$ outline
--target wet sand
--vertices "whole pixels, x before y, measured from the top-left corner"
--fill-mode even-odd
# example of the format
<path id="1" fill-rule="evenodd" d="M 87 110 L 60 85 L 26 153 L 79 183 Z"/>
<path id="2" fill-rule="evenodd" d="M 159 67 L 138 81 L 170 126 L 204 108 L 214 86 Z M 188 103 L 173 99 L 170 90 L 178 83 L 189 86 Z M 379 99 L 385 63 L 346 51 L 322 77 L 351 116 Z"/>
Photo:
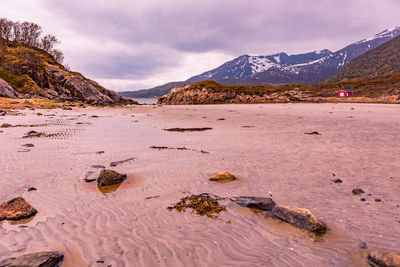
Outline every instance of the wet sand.
<path id="1" fill-rule="evenodd" d="M 366 266 L 365 255 L 367 251 L 359 248 L 360 241 L 366 242 L 369 249 L 399 249 L 400 231 L 400 105 L 349 104 L 256 104 L 252 105 L 144 106 L 114 108 L 92 108 L 68 110 L 24 110 L 20 116 L 0 116 L 0 124 L 29 125 L 34 127 L 0 128 L 0 203 L 21 195 L 39 211 L 32 219 L 18 223 L 0 222 L 0 259 L 37 251 L 57 250 L 65 254 L 64 266 L 199 266 Z M 250 196 L 271 196 L 277 203 L 310 210 L 328 225 L 330 231 L 320 240 L 303 230 L 226 201 L 227 210 L 220 213 L 218 219 L 196 216 L 189 211 L 182 213 L 166 208 L 187 194 L 210 193 L 221 197 Z M 128 175 L 128 179 L 113 191 L 104 194 L 98 190 L 95 184 L 84 182 L 85 176 L 96 177 L 100 170 L 91 165 L 101 165 Z M 214 174 L 225 170 L 234 174 L 240 180 L 224 184 L 211 183 L 207 179 Z M 213 130 L 198 132 L 169 132 L 162 129 L 175 128 L 196 128 L 209 127 Z M 43 137 L 21 138 L 30 130 L 46 133 Z M 167 149 L 150 149 L 150 146 L 185 147 L 189 150 Z M 366 192 L 361 196 L 352 196 L 352 188 L 361 188 Z M 132 158 L 136 158 L 110 168 L 111 162 Z M 307 135 L 303 133 L 317 131 L 322 135 Z M 337 184 L 330 181 L 337 178 L 344 182 Z M 35 144 L 32 148 L 20 146 L 28 143 Z M 39 190 L 26 192 L 31 185 Z"/>

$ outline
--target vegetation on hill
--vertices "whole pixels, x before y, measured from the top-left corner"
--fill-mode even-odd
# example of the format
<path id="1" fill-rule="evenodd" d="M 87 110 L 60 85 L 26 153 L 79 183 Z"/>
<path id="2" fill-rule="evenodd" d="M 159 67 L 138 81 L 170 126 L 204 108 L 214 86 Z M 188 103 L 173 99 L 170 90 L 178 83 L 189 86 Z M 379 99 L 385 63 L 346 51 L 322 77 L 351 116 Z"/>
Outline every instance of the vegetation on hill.
<path id="1" fill-rule="evenodd" d="M 329 80 L 330 81 L 342 81 L 349 80 L 362 77 L 373 76 L 385 75 L 390 74 L 400 73 L 400 36 L 399 36 L 391 40 L 376 48 L 371 50 L 356 58 L 351 61 L 345 66 L 343 70 Z"/>
<path id="2" fill-rule="evenodd" d="M 119 102 L 128 102 L 129 100 L 122 97 L 114 92 L 106 89 L 97 83 L 84 77 L 82 74 L 70 71 L 61 64 L 63 57 L 62 52 L 53 48 L 58 42 L 57 38 L 51 35 L 46 35 L 42 36 L 42 29 L 36 24 L 28 22 L 19 23 L 4 19 L 0 19 L 0 96 L 6 97 L 17 98 L 21 97 L 28 98 L 33 98 L 37 97 L 57 100 L 58 101 L 83 101 L 91 103 L 104 104 L 109 104 Z"/>

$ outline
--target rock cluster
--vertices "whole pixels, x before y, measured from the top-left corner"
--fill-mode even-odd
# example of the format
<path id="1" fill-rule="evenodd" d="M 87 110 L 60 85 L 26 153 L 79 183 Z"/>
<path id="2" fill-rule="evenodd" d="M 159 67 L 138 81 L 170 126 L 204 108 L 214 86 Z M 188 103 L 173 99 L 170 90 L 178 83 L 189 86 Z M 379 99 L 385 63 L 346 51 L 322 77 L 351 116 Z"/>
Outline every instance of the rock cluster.
<path id="1" fill-rule="evenodd" d="M 304 92 L 297 90 L 293 90 L 283 93 L 266 93 L 262 95 L 252 94 L 247 93 L 236 90 L 222 91 L 218 91 L 205 87 L 201 87 L 189 84 L 172 89 L 168 94 L 161 97 L 157 102 L 161 104 L 196 104 L 219 103 L 283 103 L 305 101 L 317 102 L 322 100 L 314 96 L 310 93 Z"/>

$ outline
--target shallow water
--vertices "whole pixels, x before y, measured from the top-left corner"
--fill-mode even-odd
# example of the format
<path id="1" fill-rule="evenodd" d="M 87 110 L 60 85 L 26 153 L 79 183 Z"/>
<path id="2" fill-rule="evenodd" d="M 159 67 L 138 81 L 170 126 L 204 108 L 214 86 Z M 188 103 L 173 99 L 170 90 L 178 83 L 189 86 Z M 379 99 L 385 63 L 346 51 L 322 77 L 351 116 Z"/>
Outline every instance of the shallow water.
<path id="1" fill-rule="evenodd" d="M 0 136 L 0 202 L 22 195 L 39 213 L 30 221 L 14 224 L 7 221 L 0 222 L 0 258 L 44 250 L 59 250 L 65 254 L 64 266 L 97 266 L 96 261 L 103 260 L 105 265 L 122 266 L 228 266 L 366 266 L 365 251 L 358 248 L 360 240 L 366 242 L 370 248 L 398 249 L 400 237 L 400 177 L 399 122 L 400 106 L 391 105 L 321 104 L 278 104 L 270 105 L 143 106 L 139 107 L 40 111 L 44 114 L 56 113 L 53 118 L 33 115 L 38 111 L 24 111 L 24 116 L 6 116 L 0 118 L 0 123 L 23 124 L 36 124 L 37 127 L 18 127 L 4 129 Z M 227 211 L 220 213 L 218 219 L 197 216 L 188 211 L 183 214 L 166 208 L 186 195 L 205 192 L 223 197 L 246 196 L 272 196 L 276 203 L 309 209 L 326 223 L 330 229 L 321 242 L 315 242 L 315 237 L 298 228 L 271 218 L 265 213 L 255 213 L 226 200 Z M 101 172 L 91 165 L 102 165 L 130 176 L 115 191 L 102 194 L 95 183 L 84 183 L 87 172 Z M 229 171 L 238 177 L 239 181 L 223 184 L 209 183 L 208 178 L 220 171 Z M 51 136 L 28 139 L 35 145 L 30 152 L 18 153 L 26 139 L 20 138 L 31 129 Z M 209 132 L 168 132 L 161 129 L 175 128 L 212 127 Z M 364 189 L 367 201 L 363 202 L 350 191 L 358 186 Z M 154 150 L 150 146 L 185 147 L 192 150 Z M 136 157 L 136 159 L 110 168 L 110 162 Z M 343 179 L 343 184 L 335 184 L 330 181 L 335 178 Z M 29 186 L 37 187 L 37 191 L 26 192 Z M 304 135 L 316 130 L 322 135 Z M 383 202 L 375 202 L 374 198 L 381 198 Z M 199 153 L 202 149 L 210 153 Z"/>

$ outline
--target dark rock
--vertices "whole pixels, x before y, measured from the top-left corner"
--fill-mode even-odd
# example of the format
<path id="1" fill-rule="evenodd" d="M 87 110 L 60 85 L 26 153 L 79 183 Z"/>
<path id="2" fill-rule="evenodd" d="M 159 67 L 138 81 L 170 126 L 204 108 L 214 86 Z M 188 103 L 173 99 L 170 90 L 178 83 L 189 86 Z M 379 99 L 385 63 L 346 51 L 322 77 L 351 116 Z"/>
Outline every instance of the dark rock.
<path id="1" fill-rule="evenodd" d="M 221 172 L 216 174 L 209 179 L 209 181 L 211 181 L 221 183 L 229 182 L 233 181 L 237 179 L 234 175 L 229 172 L 225 171 L 226 172 Z"/>
<path id="2" fill-rule="evenodd" d="M 102 170 L 98 178 L 97 182 L 99 186 L 103 186 L 117 184 L 123 182 L 127 177 L 127 175 L 125 174 L 119 174 L 118 172 L 111 170 Z"/>
<path id="3" fill-rule="evenodd" d="M 5 219 L 10 220 L 18 220 L 28 218 L 33 216 L 38 212 L 32 206 L 21 197 L 18 197 L 3 203 L 0 206 L 0 221 Z"/>
<path id="4" fill-rule="evenodd" d="M 31 147 L 29 148 L 34 147 L 34 144 L 23 144 L 22 146 L 27 147 Z"/>
<path id="5" fill-rule="evenodd" d="M 364 242 L 360 242 L 359 245 L 360 248 L 363 249 L 367 249 L 368 247 L 366 243 Z"/>
<path id="6" fill-rule="evenodd" d="M 34 131 L 30 131 L 24 136 L 22 137 L 24 138 L 39 137 L 40 137 L 44 135 L 45 134 L 38 132 Z"/>
<path id="7" fill-rule="evenodd" d="M 64 256 L 61 252 L 42 252 L 27 254 L 17 257 L 12 257 L 4 260 L 0 262 L 0 266 L 9 267 L 53 267 L 60 266 L 63 260 Z"/>
<path id="8" fill-rule="evenodd" d="M 35 191 L 38 189 L 34 187 L 28 187 L 27 191 L 29 192 L 31 191 Z"/>
<path id="9" fill-rule="evenodd" d="M 23 97 L 14 89 L 14 88 L 10 86 L 7 82 L 0 78 L 0 97 L 12 98 L 14 99 Z M 1 115 L 1 110 L 0 113 Z"/>
<path id="10" fill-rule="evenodd" d="M 0 110 L 0 116 L 5 116 L 6 115 L 6 111 Z"/>
<path id="11" fill-rule="evenodd" d="M 355 195 L 360 195 L 364 193 L 365 193 L 363 189 L 359 188 L 356 188 L 352 190 L 352 194 Z"/>
<path id="12" fill-rule="evenodd" d="M 133 157 L 131 158 L 129 158 L 124 160 L 112 162 L 110 164 L 111 167 L 114 167 L 120 164 L 125 163 L 136 159 Z"/>
<path id="13" fill-rule="evenodd" d="M 378 198 L 375 198 L 376 203 L 377 202 L 381 202 L 382 200 Z"/>
<path id="14" fill-rule="evenodd" d="M 362 201 L 366 201 L 366 199 L 364 198 L 359 199 Z"/>
<path id="15" fill-rule="evenodd" d="M 321 234 L 325 233 L 327 230 L 326 224 L 313 215 L 310 210 L 299 208 L 294 208 L 286 206 L 281 205 L 277 205 L 272 211 L 273 215 L 282 220 L 314 233 Z"/>
<path id="16" fill-rule="evenodd" d="M 173 132 L 185 132 L 189 131 L 190 132 L 197 131 L 201 131 L 212 130 L 212 128 L 208 127 L 204 127 L 202 128 L 174 128 L 164 129 L 162 130 Z"/>
<path id="17" fill-rule="evenodd" d="M 96 181 L 96 178 L 85 178 L 84 181 L 88 183 Z"/>
<path id="18" fill-rule="evenodd" d="M 236 203 L 241 206 L 265 211 L 272 211 L 276 205 L 276 204 L 271 198 L 267 197 L 255 197 L 241 196 L 236 199 Z"/>
<path id="19" fill-rule="evenodd" d="M 320 133 L 316 131 L 311 131 L 313 132 L 306 132 L 303 134 L 310 135 L 322 135 Z"/>
<path id="20" fill-rule="evenodd" d="M 400 267 L 400 255 L 398 252 L 392 251 L 380 251 L 377 250 L 369 252 L 367 259 L 368 263 L 372 266 L 381 267 Z"/>
<path id="21" fill-rule="evenodd" d="M 104 263 L 104 261 L 102 260 L 97 260 L 96 263 Z"/>
<path id="22" fill-rule="evenodd" d="M 101 165 L 93 165 L 90 167 L 95 168 L 100 168 L 105 169 L 105 166 Z"/>
<path id="23" fill-rule="evenodd" d="M 204 154 L 209 154 L 209 152 L 203 150 L 199 151 Z"/>
<path id="24" fill-rule="evenodd" d="M 340 183 L 344 182 L 340 179 L 335 179 L 330 181 L 332 181 L 332 182 L 336 183 Z"/>
<path id="25" fill-rule="evenodd" d="M 216 120 L 221 121 L 225 120 L 225 118 L 221 118 Z"/>
<path id="26" fill-rule="evenodd" d="M 3 123 L 0 127 L 1 128 L 7 128 L 14 127 L 12 125 L 7 123 Z"/>

